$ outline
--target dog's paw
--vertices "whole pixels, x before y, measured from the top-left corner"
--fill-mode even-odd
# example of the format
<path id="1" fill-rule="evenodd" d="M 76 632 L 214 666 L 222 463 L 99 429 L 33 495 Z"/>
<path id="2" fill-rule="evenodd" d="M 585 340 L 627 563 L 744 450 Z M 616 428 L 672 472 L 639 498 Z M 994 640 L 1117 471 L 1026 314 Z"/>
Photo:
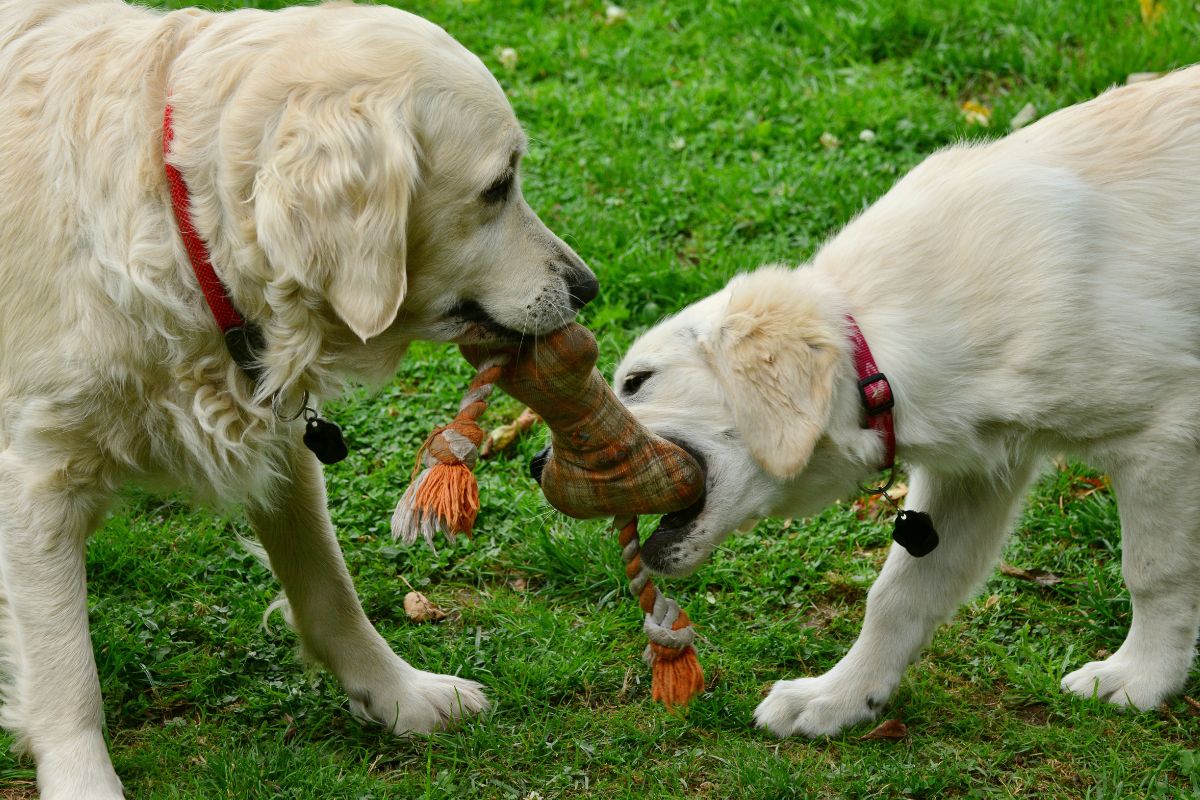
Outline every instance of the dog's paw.
<path id="1" fill-rule="evenodd" d="M 385 686 L 349 692 L 351 712 L 359 718 L 382 725 L 396 734 L 427 733 L 443 729 L 468 716 L 480 713 L 489 706 L 483 688 L 478 682 L 453 676 L 426 672 L 409 667 Z"/>
<path id="2" fill-rule="evenodd" d="M 888 694 L 863 692 L 851 687 L 831 674 L 818 677 L 776 682 L 769 695 L 755 709 L 754 720 L 756 727 L 766 728 L 780 738 L 798 734 L 814 737 L 836 734 L 848 727 L 875 718 L 886 701 Z"/>
<path id="3" fill-rule="evenodd" d="M 35 748 L 38 784 L 41 800 L 121 800 L 124 796 L 121 784 L 111 764 L 100 731 L 96 731 L 51 742 L 43 742 Z"/>
<path id="4" fill-rule="evenodd" d="M 1096 698 L 1124 707 L 1132 707 L 1140 710 L 1153 709 L 1178 690 L 1180 681 L 1172 681 L 1157 673 L 1162 672 L 1153 665 L 1143 665 L 1115 656 L 1103 661 L 1091 662 L 1065 676 L 1061 682 L 1061 689 L 1088 699 Z"/>

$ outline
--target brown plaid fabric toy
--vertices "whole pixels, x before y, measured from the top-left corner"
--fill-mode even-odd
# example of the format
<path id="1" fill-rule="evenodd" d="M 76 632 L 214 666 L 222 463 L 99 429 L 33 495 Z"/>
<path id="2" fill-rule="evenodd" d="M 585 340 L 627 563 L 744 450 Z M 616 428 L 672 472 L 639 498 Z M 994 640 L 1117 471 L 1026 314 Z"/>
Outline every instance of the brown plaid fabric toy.
<path id="1" fill-rule="evenodd" d="M 540 414 L 552 432 L 552 450 L 542 474 L 541 485 L 549 503 L 566 515 L 578 518 L 666 513 L 684 509 L 700 498 L 704 479 L 695 460 L 679 447 L 650 433 L 623 407 L 594 366 L 598 356 L 596 341 L 587 329 L 575 323 L 531 344 L 500 370 L 496 385 Z M 464 354 L 476 367 L 482 366 L 492 353 L 481 349 L 464 348 Z"/>
<path id="2" fill-rule="evenodd" d="M 635 515 L 679 511 L 698 501 L 704 490 L 704 474 L 694 459 L 681 448 L 649 432 L 627 412 L 595 368 L 598 348 L 592 334 L 574 323 L 546 337 L 527 343 L 523 349 L 462 348 L 464 354 L 479 370 L 454 422 L 434 433 L 421 450 L 426 470 L 417 475 L 393 516 L 393 533 L 410 543 L 420 534 L 431 544 L 435 530 L 468 532 L 478 509 L 478 491 L 471 472 L 483 434 L 476 423 L 493 382 L 544 418 L 552 433 L 552 449 L 542 473 L 541 484 L 548 501 L 561 512 L 576 518 L 615 516 L 631 586 L 645 613 L 644 629 L 651 641 L 644 655 L 653 668 L 652 696 L 670 706 L 683 704 L 704 689 L 703 676 L 692 643 L 695 635 L 685 611 L 655 588 L 641 562 Z"/>

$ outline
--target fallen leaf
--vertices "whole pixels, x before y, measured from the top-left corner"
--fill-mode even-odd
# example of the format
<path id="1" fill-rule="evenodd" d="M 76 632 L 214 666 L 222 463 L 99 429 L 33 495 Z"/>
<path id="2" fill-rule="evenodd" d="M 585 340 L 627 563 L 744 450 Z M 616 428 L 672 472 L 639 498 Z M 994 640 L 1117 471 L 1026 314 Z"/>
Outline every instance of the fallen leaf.
<path id="1" fill-rule="evenodd" d="M 605 10 L 605 24 L 609 26 L 617 25 L 624 22 L 628 19 L 628 13 L 624 8 L 610 3 Z"/>
<path id="2" fill-rule="evenodd" d="M 963 114 L 965 121 L 969 124 L 976 124 L 987 128 L 990 124 L 992 109 L 974 100 L 967 100 L 960 105 L 960 109 Z"/>
<path id="3" fill-rule="evenodd" d="M 1165 8 L 1159 0 L 1139 0 L 1141 16 L 1144 24 L 1151 25 L 1161 18 L 1165 12 Z"/>
<path id="4" fill-rule="evenodd" d="M 1017 130 L 1024 127 L 1034 121 L 1037 117 L 1037 111 L 1033 103 L 1026 103 L 1013 117 L 1010 122 L 1010 129 Z"/>
<path id="5" fill-rule="evenodd" d="M 447 614 L 439 608 L 420 592 L 410 591 L 405 595 L 403 603 L 406 615 L 415 622 L 435 622 L 445 618 Z"/>
<path id="6" fill-rule="evenodd" d="M 527 580 L 523 577 L 518 577 L 508 582 L 510 587 L 515 591 L 520 592 L 525 592 L 527 589 Z"/>
<path id="7" fill-rule="evenodd" d="M 1071 493 L 1074 498 L 1079 499 L 1085 498 L 1099 491 L 1107 490 L 1108 486 L 1106 478 L 1079 477 L 1078 484 L 1072 486 Z"/>
<path id="8" fill-rule="evenodd" d="M 891 719 L 885 721 L 871 731 L 860 738 L 860 740 L 885 740 L 896 741 L 906 738 L 908 734 L 907 726 L 901 721 L 897 719 Z"/>
<path id="9" fill-rule="evenodd" d="M 860 496 L 851 503 L 859 519 L 865 520 L 869 517 L 877 519 L 882 516 L 895 513 L 891 505 L 886 502 L 880 494 L 867 493 Z M 897 482 L 886 492 L 897 504 L 907 496 L 908 489 L 906 484 L 902 482 Z"/>
<path id="10" fill-rule="evenodd" d="M 515 420 L 495 428 L 487 437 L 480 449 L 480 456 L 486 458 L 508 448 L 519 438 L 521 434 L 530 429 L 541 418 L 531 409 L 525 408 Z"/>
<path id="11" fill-rule="evenodd" d="M 1061 577 L 1048 571 L 1040 569 L 1024 569 L 1005 563 L 1001 563 L 1000 572 L 1005 575 L 1032 582 L 1045 587 L 1049 587 L 1062 582 Z"/>

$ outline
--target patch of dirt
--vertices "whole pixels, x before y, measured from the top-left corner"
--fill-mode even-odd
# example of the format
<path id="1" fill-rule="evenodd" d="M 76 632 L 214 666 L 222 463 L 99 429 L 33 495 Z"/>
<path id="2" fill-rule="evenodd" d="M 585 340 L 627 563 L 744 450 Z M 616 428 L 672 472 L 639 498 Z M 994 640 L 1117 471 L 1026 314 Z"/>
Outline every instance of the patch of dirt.
<path id="1" fill-rule="evenodd" d="M 801 625 L 807 628 L 821 630 L 828 628 L 831 623 L 840 616 L 843 610 L 841 607 L 826 603 L 816 603 L 801 620 Z"/>
<path id="2" fill-rule="evenodd" d="M 1048 705 L 1043 703 L 1033 703 L 1028 705 L 1015 707 L 1012 710 L 1012 714 L 1018 719 L 1030 725 L 1035 725 L 1044 726 L 1048 724 L 1050 715 L 1050 709 Z"/>

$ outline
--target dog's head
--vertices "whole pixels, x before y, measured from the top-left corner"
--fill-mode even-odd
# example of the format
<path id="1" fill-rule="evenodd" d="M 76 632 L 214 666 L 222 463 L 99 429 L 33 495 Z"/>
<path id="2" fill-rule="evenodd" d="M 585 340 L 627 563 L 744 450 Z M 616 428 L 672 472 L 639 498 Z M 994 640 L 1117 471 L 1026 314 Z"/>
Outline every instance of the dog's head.
<path id="1" fill-rule="evenodd" d="M 389 373 L 405 343 L 413 339 L 477 342 L 548 333 L 569 321 L 597 292 L 596 279 L 577 255 L 542 223 L 521 195 L 520 160 L 527 142 L 502 89 L 480 61 L 434 24 L 390 7 L 334 4 L 273 13 L 239 12 L 219 16 L 182 58 L 172 78 L 182 126 L 176 158 L 182 162 L 208 148 L 218 201 L 242 245 L 233 261 L 244 265 L 230 281 L 253 306 L 258 285 L 270 343 L 310 335 L 294 330 L 306 313 L 320 317 L 322 343 L 341 341 L 338 357 L 363 371 Z M 192 192 L 203 215 L 206 183 L 202 174 Z M 204 169 L 180 163 L 189 183 Z M 207 116 L 210 142 L 199 142 Z"/>
<path id="2" fill-rule="evenodd" d="M 735 279 L 725 289 L 688 307 L 644 334 L 631 348 L 615 372 L 614 385 L 620 399 L 645 426 L 701 457 L 706 469 L 706 494 L 702 505 L 665 517 L 643 547 L 643 561 L 653 570 L 667 574 L 687 574 L 696 568 L 730 532 L 766 516 L 780 514 L 805 515 L 815 512 L 847 490 L 861 472 L 861 453 L 848 453 L 841 441 L 860 441 L 856 406 L 845 395 L 854 390 L 854 375 L 839 311 L 822 303 L 822 292 L 794 271 L 767 267 Z"/>

